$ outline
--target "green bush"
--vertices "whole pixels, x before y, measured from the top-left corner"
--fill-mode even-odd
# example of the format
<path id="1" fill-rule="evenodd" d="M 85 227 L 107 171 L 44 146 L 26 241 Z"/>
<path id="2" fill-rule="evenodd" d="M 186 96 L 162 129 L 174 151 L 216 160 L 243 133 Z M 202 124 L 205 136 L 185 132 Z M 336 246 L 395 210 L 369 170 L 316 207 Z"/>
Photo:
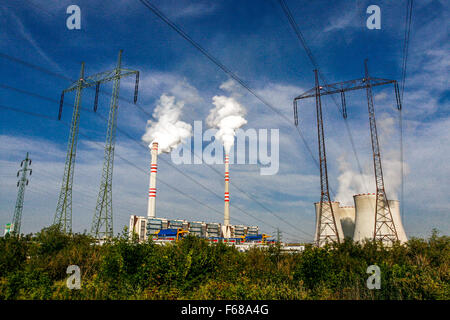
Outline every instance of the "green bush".
<path id="1" fill-rule="evenodd" d="M 283 253 L 278 245 L 266 249 L 254 248 L 246 252 L 240 252 L 233 247 L 222 244 L 211 244 L 202 239 L 189 236 L 178 242 L 165 245 L 157 245 L 151 241 L 140 243 L 136 239 L 129 241 L 125 233 L 100 246 L 91 236 L 83 234 L 66 235 L 59 232 L 57 228 L 49 227 L 34 235 L 0 238 L 0 299 L 256 299 L 450 299 L 450 238 L 433 233 L 429 239 L 412 239 L 404 245 L 397 244 L 390 248 L 385 248 L 379 243 L 358 244 L 348 240 L 341 244 L 319 248 L 307 245 L 303 253 Z M 72 264 L 81 267 L 81 290 L 69 290 L 66 285 L 67 267 Z M 369 276 L 366 271 L 369 265 L 379 265 L 381 272 L 381 290 L 369 290 L 365 283 Z"/>

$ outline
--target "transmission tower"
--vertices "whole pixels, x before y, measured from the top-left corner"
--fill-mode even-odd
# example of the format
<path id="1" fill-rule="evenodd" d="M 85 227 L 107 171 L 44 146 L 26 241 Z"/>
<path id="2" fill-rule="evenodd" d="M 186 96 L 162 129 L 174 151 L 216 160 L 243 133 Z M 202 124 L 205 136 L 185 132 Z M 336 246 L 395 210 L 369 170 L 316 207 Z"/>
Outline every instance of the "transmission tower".
<path id="1" fill-rule="evenodd" d="M 316 103 L 317 128 L 318 138 L 319 160 L 320 173 L 321 191 L 319 214 L 319 224 L 318 233 L 316 241 L 317 246 L 322 246 L 329 242 L 340 242 L 340 238 L 336 224 L 336 220 L 331 201 L 329 190 L 327 167 L 326 157 L 324 129 L 323 124 L 321 98 L 321 92 L 322 86 L 320 86 L 318 76 L 318 71 L 314 69 L 315 77 L 315 82 L 314 95 Z M 298 122 L 297 101 L 304 98 L 302 94 L 294 99 L 294 111 L 295 125 L 298 126 Z"/>
<path id="2" fill-rule="evenodd" d="M 277 228 L 275 234 L 276 238 L 278 243 L 281 243 L 282 239 L 282 233 L 279 228 Z"/>
<path id="3" fill-rule="evenodd" d="M 22 217 L 24 198 L 24 194 L 26 185 L 28 185 L 29 181 L 27 177 L 29 172 L 30 177 L 32 173 L 32 169 L 28 168 L 32 161 L 29 157 L 28 151 L 26 157 L 21 163 L 22 169 L 18 170 L 17 175 L 18 178 L 20 174 L 20 178 L 17 183 L 18 193 L 13 217 L 12 224 L 10 231 L 12 235 L 20 236 L 21 223 Z"/>
<path id="4" fill-rule="evenodd" d="M 100 188 L 99 192 L 91 229 L 91 234 L 100 239 L 112 238 L 113 234 L 113 219 L 112 196 L 112 184 L 114 156 L 115 141 L 117 122 L 117 114 L 119 93 L 120 79 L 130 75 L 135 75 L 136 79 L 134 97 L 134 103 L 136 103 L 138 90 L 139 76 L 139 71 L 124 69 L 121 66 L 122 50 L 120 50 L 118 57 L 117 67 L 110 71 L 101 74 L 97 81 L 97 87 L 96 100 L 94 109 L 96 109 L 98 89 L 100 83 L 108 81 L 113 81 L 113 88 L 110 106 L 106 139 L 104 154 L 104 160 Z"/>
<path id="5" fill-rule="evenodd" d="M 371 81 L 368 70 L 368 62 L 366 58 L 364 62 L 365 70 L 365 77 L 367 98 L 372 148 L 373 153 L 374 169 L 376 185 L 376 202 L 375 215 L 374 240 L 380 240 L 386 244 L 391 244 L 394 242 L 399 240 L 388 201 L 387 200 L 384 183 L 381 160 L 381 155 L 377 132 L 375 114 Z M 395 83 L 397 101 L 401 101 L 398 92 L 397 83 Z M 401 104 L 397 109 L 401 110 Z"/>
<path id="6" fill-rule="evenodd" d="M 63 233 L 72 233 L 72 192 L 74 172 L 75 161 L 79 128 L 81 96 L 82 90 L 86 85 L 84 78 L 84 63 L 82 63 L 79 79 L 66 89 L 62 91 L 58 117 L 59 121 L 61 118 L 64 99 L 64 94 L 72 91 L 76 91 L 75 100 L 69 136 L 63 179 L 59 196 L 53 224 L 58 226 Z"/>
<path id="7" fill-rule="evenodd" d="M 398 237 L 385 191 L 381 160 L 381 155 L 377 132 L 374 106 L 373 99 L 372 87 L 390 84 L 394 85 L 397 106 L 397 110 L 401 110 L 401 104 L 399 90 L 397 81 L 386 79 L 370 77 L 368 71 L 367 58 L 365 61 L 365 74 L 364 78 L 352 80 L 331 84 L 327 84 L 318 87 L 316 82 L 316 87 L 295 98 L 294 103 L 294 114 L 296 126 L 298 122 L 297 107 L 296 100 L 315 97 L 317 102 L 317 96 L 330 95 L 339 93 L 341 96 L 342 110 L 343 118 L 347 117 L 345 92 L 366 89 L 372 147 L 376 188 L 376 202 L 373 240 L 380 240 L 384 243 L 389 244 L 398 240 Z M 322 202 L 320 215 L 323 215 Z M 325 228 L 319 228 L 320 232 Z"/>

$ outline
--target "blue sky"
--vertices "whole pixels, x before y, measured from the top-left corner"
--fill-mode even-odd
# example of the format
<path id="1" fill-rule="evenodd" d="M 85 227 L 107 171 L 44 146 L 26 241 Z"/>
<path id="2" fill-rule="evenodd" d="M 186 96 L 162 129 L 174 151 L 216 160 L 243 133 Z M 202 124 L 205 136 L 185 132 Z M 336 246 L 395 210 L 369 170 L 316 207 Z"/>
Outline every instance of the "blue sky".
<path id="1" fill-rule="evenodd" d="M 145 112 L 125 101 L 120 102 L 118 127 L 138 142 L 145 131 L 145 125 L 160 96 L 165 92 L 185 102 L 183 121 L 205 120 L 211 108 L 213 95 L 228 94 L 219 87 L 230 78 L 207 59 L 138 1 L 4 1 L 0 6 L 0 52 L 73 79 L 78 77 L 81 61 L 85 62 L 87 75 L 113 68 L 116 62 L 118 50 L 123 49 L 123 66 L 141 71 L 139 105 Z M 448 161 L 450 154 L 448 71 L 449 67 L 448 4 L 443 1 L 415 1 L 403 111 L 405 179 L 404 225 L 408 236 L 428 236 L 433 227 L 448 235 L 450 228 L 448 186 L 450 171 Z M 292 98 L 314 86 L 313 68 L 276 0 L 246 1 L 172 1 L 150 1 L 208 51 L 287 117 L 292 119 Z M 400 80 L 406 1 L 287 1 L 290 9 L 323 73 L 330 82 L 359 78 L 363 75 L 363 60 L 368 57 L 371 74 L 384 78 Z M 285 121 L 239 86 L 235 86 L 239 100 L 247 109 L 247 128 L 276 128 L 280 130 L 280 170 L 276 176 L 261 176 L 257 165 L 235 165 L 230 178 L 260 202 L 307 234 L 301 233 L 271 215 L 251 199 L 230 188 L 232 203 L 284 231 L 287 239 L 300 235 L 302 240 L 309 240 L 314 231 L 314 203 L 320 196 L 318 170 L 292 124 Z M 30 152 L 34 170 L 25 198 L 22 232 L 35 232 L 52 222 L 63 172 L 68 128 L 62 123 L 1 108 L 0 116 L 0 226 L 11 221 L 16 195 L 16 171 L 26 152 Z M 106 124 L 98 115 L 82 109 L 79 144 L 75 174 L 73 221 L 74 231 L 89 230 L 100 180 Z M 146 215 L 148 176 L 121 159 L 125 158 L 146 172 L 150 155 L 145 149 L 118 131 L 114 177 L 114 228 L 117 233 L 126 225 L 130 214 Z M 346 172 L 359 173 L 344 125 L 332 100 L 325 97 L 324 103 L 330 185 L 342 202 L 351 201 L 351 196 L 343 186 Z M 388 195 L 399 198 L 399 142 L 398 119 L 392 87 L 374 91 Z M 1 84 L 33 92 L 55 100 L 70 82 L 0 57 Z M 357 182 L 349 182 L 354 192 L 369 192 L 374 184 L 366 104 L 364 92 L 348 94 L 349 124 L 369 190 L 361 190 Z M 192 220 L 221 221 L 221 217 L 160 183 L 158 189 L 158 215 Z M 32 97 L 0 87 L 0 105 L 56 117 L 59 104 Z M 162 161 L 158 177 L 221 211 L 224 203 Z M 180 169 L 222 197 L 224 179 L 204 165 L 181 165 Z M 313 100 L 302 106 L 300 126 L 316 158 L 317 148 Z M 366 9 L 372 3 L 381 7 L 381 30 L 370 30 L 365 27 Z M 75 3 L 81 8 L 81 30 L 68 30 L 66 8 Z M 230 216 L 248 224 L 258 224 L 266 233 L 274 233 L 273 229 L 232 208 Z M 132 101 L 132 79 L 122 82 L 120 97 Z M 109 94 L 100 96 L 98 113 L 106 118 L 109 105 Z M 81 106 L 92 110 L 93 92 L 85 89 Z M 65 107 L 62 121 L 70 122 L 71 108 Z M 66 95 L 66 106 L 73 102 L 73 95 Z"/>

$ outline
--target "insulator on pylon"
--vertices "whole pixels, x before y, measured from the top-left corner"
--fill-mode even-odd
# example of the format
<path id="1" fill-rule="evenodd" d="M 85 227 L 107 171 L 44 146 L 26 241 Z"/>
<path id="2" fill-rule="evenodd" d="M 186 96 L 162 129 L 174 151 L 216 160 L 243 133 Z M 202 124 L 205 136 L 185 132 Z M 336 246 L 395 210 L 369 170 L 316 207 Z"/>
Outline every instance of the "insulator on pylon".
<path id="1" fill-rule="evenodd" d="M 28 185 L 29 181 L 28 179 L 26 182 L 26 185 Z"/>
<path id="2" fill-rule="evenodd" d="M 96 84 L 95 98 L 94 101 L 94 112 L 98 111 L 97 110 L 98 104 L 98 97 L 100 85 L 100 84 L 99 80 Z"/>
<path id="3" fill-rule="evenodd" d="M 32 162 L 32 161 L 30 158 L 29 163 L 30 166 Z"/>
<path id="4" fill-rule="evenodd" d="M 401 100 L 400 95 L 399 89 L 398 86 L 398 82 L 396 81 L 394 85 L 395 91 L 395 93 L 397 105 L 398 110 L 401 110 L 402 108 Z"/>
<path id="5" fill-rule="evenodd" d="M 32 169 L 30 169 L 30 177 L 32 174 Z"/>
<path id="6" fill-rule="evenodd" d="M 63 105 L 64 99 L 64 90 L 61 95 L 60 104 L 58 118 L 58 120 L 61 120 L 62 112 Z"/>
<path id="7" fill-rule="evenodd" d="M 17 187 L 19 187 L 19 180 L 17 183 Z"/>
<path id="8" fill-rule="evenodd" d="M 136 74 L 135 90 L 134 93 L 134 104 L 136 104 L 138 95 L 139 78 L 139 71 L 137 71 Z"/>
<path id="9" fill-rule="evenodd" d="M 346 100 L 344 91 L 341 91 L 341 98 L 342 110 L 343 118 L 346 119 L 347 119 L 347 113 L 346 104 Z"/>
<path id="10" fill-rule="evenodd" d="M 294 117 L 295 125 L 298 126 L 298 116 L 297 103 L 298 102 L 294 101 L 294 107 L 293 105 L 294 113 Z"/>
<path id="11" fill-rule="evenodd" d="M 17 177 L 19 177 L 19 175 L 20 171 L 17 172 Z"/>

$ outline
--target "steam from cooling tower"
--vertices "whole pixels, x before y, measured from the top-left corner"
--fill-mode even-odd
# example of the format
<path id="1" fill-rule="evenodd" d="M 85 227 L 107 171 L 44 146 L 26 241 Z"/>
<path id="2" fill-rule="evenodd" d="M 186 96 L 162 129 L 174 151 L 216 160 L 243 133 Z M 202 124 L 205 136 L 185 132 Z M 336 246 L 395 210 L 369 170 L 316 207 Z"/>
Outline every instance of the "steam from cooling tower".
<path id="1" fill-rule="evenodd" d="M 235 131 L 247 123 L 244 117 L 246 113 L 246 111 L 244 107 L 232 97 L 220 96 L 213 96 L 213 103 L 216 107 L 211 110 L 206 120 L 207 124 L 211 127 L 218 128 L 218 131 L 215 136 L 218 139 L 224 144 L 225 154 L 228 155 L 234 143 Z"/>
<path id="2" fill-rule="evenodd" d="M 143 135 L 142 140 L 148 143 L 151 149 L 153 141 L 158 143 L 158 154 L 165 153 L 169 153 L 187 138 L 191 135 L 192 130 L 192 126 L 180 120 L 181 113 L 185 103 L 181 101 L 176 102 L 174 97 L 163 94 L 160 98 L 152 116 L 156 120 L 148 120 L 147 122 L 146 133 Z"/>
<path id="3" fill-rule="evenodd" d="M 341 156 L 337 160 L 339 167 L 339 171 L 338 182 L 339 182 L 337 195 L 336 196 L 336 200 L 338 200 L 344 205 L 353 205 L 353 195 L 365 192 L 367 192 L 367 188 L 372 189 L 374 185 L 373 178 L 373 174 L 369 175 L 358 173 L 352 170 L 350 164 L 346 161 L 345 157 Z"/>
<path id="4" fill-rule="evenodd" d="M 353 205 L 353 195 L 356 194 L 375 192 L 375 184 L 373 170 L 369 162 L 362 175 L 352 169 L 350 163 L 343 157 L 338 157 L 339 172 L 338 181 L 339 183 L 336 198 L 338 200 L 344 205 Z M 401 162 L 395 159 L 395 155 L 393 151 L 387 150 L 382 156 L 382 161 L 385 186 L 388 199 L 398 199 L 398 194 L 401 184 L 401 177 L 400 170 Z M 408 166 L 404 162 L 405 174 L 409 172 Z"/>

